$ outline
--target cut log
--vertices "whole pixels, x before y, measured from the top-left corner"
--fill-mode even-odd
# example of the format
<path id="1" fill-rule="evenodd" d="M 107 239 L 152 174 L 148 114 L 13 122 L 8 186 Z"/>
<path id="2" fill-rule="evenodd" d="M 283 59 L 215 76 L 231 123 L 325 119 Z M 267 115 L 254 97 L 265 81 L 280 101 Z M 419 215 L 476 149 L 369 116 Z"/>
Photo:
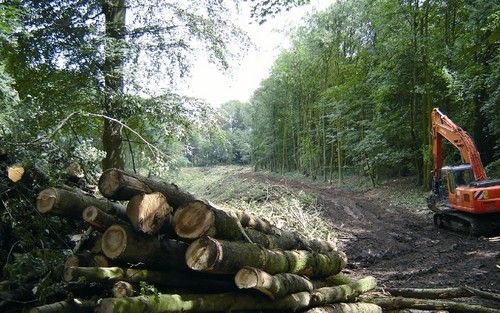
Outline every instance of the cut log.
<path id="1" fill-rule="evenodd" d="M 250 241 L 261 245 L 267 248 L 272 249 L 295 250 L 293 249 L 323 252 L 328 252 L 334 250 L 335 246 L 326 242 L 308 240 L 299 234 L 294 232 L 271 230 L 270 226 L 262 228 L 272 233 L 266 233 L 250 228 L 243 228 L 240 220 L 241 216 L 236 213 L 218 209 L 202 201 L 192 201 L 177 210 L 174 215 L 173 221 L 175 232 L 180 238 L 193 240 L 205 236 L 211 236 L 220 239 L 235 241 Z"/>
<path id="2" fill-rule="evenodd" d="M 323 254 L 301 250 L 286 251 L 284 250 L 271 250 L 263 248 L 256 244 L 218 240 L 210 237 L 203 237 L 192 243 L 189 247 L 186 253 L 186 263 L 192 270 L 226 274 L 233 274 L 243 267 L 247 266 L 259 268 L 270 274 L 285 273 L 290 273 L 312 277 L 326 277 L 338 273 L 345 267 L 347 260 L 346 256 L 343 252 L 333 251 Z"/>
<path id="3" fill-rule="evenodd" d="M 163 194 L 158 192 L 147 194 L 139 194 L 131 198 L 127 206 L 127 215 L 134 228 L 148 234 L 154 234 L 158 232 L 168 220 L 168 217 L 173 210 L 171 206 L 168 204 L 167 200 Z"/>
<path id="4" fill-rule="evenodd" d="M 83 211 L 82 216 L 85 221 L 94 227 L 97 231 L 103 232 L 112 225 L 117 224 L 126 225 L 126 222 L 115 216 L 107 213 L 100 209 L 94 206 L 89 206 Z"/>
<path id="5" fill-rule="evenodd" d="M 312 291 L 314 287 L 313 283 L 308 279 L 295 274 L 286 273 L 271 275 L 259 269 L 249 267 L 245 267 L 238 271 L 235 277 L 235 284 L 241 289 L 255 289 L 263 293 L 273 299 L 281 298 L 290 294 L 303 291 Z"/>
<path id="6" fill-rule="evenodd" d="M 377 305 L 369 303 L 339 303 L 337 304 L 333 304 L 326 306 L 318 307 L 310 309 L 303 313 L 382 313 L 382 308 Z"/>
<path id="7" fill-rule="evenodd" d="M 125 277 L 125 272 L 122 268 L 116 267 L 67 267 L 64 271 L 63 277 L 66 282 L 77 281 L 80 277 L 84 277 L 85 281 L 92 282 L 114 282 L 122 280 L 126 280 Z"/>
<path id="8" fill-rule="evenodd" d="M 182 242 L 174 240 L 166 240 L 160 241 L 136 232 L 121 225 L 111 225 L 102 236 L 101 247 L 105 255 L 112 260 L 116 259 L 125 262 L 134 264 L 141 263 L 146 267 L 153 269 L 186 269 L 185 255 L 188 245 Z"/>
<path id="9" fill-rule="evenodd" d="M 175 209 L 188 202 L 195 200 L 194 196 L 181 190 L 176 185 L 157 181 L 149 178 L 134 174 L 128 173 L 118 169 L 109 169 L 104 171 L 99 180 L 99 190 L 107 198 L 115 200 L 129 200 L 134 196 L 143 193 L 161 192 L 166 198 L 171 207 Z"/>
<path id="10" fill-rule="evenodd" d="M 10 180 L 14 183 L 18 182 L 18 181 L 22 180 L 25 171 L 24 167 L 20 164 L 15 164 L 7 167 L 7 175 Z"/>
<path id="11" fill-rule="evenodd" d="M 312 300 L 310 292 L 298 292 L 274 301 L 264 296 L 238 293 L 228 293 L 208 295 L 206 294 L 185 294 L 181 295 L 177 294 L 162 294 L 151 296 L 145 296 L 122 298 L 106 298 L 102 300 L 96 309 L 97 313 L 132 313 L 147 312 L 151 313 L 164 312 L 185 312 L 244 311 L 254 311 L 271 310 L 281 312 L 295 312 L 316 306 L 325 305 L 330 303 L 315 304 Z M 336 293 L 339 294 L 343 293 L 347 296 L 341 298 L 352 298 L 348 292 L 359 294 L 360 290 L 352 288 L 342 291 L 346 286 L 329 287 L 338 291 L 329 291 L 330 294 Z"/>
<path id="12" fill-rule="evenodd" d="M 126 269 L 126 280 L 130 282 L 136 282 L 145 281 L 156 285 L 202 291 L 210 290 L 210 292 L 232 291 L 237 290 L 236 286 L 232 277 L 227 277 L 219 275 L 208 275 L 201 273 L 190 271 L 155 271 L 143 269 Z"/>
<path id="13" fill-rule="evenodd" d="M 79 253 L 69 256 L 66 260 L 64 266 L 65 268 L 74 267 L 86 267 L 90 266 L 105 267 L 109 266 L 108 259 L 104 255 L 98 254 L 94 254 L 86 250 Z"/>
<path id="14" fill-rule="evenodd" d="M 378 297 L 376 298 L 367 298 L 362 300 L 364 301 L 376 304 L 383 308 L 385 310 L 412 309 L 427 310 L 444 310 L 456 313 L 500 313 L 500 309 L 487 307 L 478 305 L 442 300 L 417 299 L 415 298 L 391 297 Z"/>
<path id="15" fill-rule="evenodd" d="M 352 302 L 355 298 L 364 293 L 375 288 L 376 286 L 376 281 L 374 277 L 369 276 L 348 285 L 343 285 L 335 287 L 326 287 L 317 289 L 313 291 L 311 295 L 313 303 L 319 305 L 327 303 Z"/>
<path id="16" fill-rule="evenodd" d="M 493 293 L 484 291 L 469 287 L 457 287 L 453 288 L 387 288 L 383 290 L 390 293 L 393 296 L 398 296 L 410 298 L 431 299 L 445 299 L 476 296 L 496 301 L 500 301 L 500 295 Z"/>
<path id="17" fill-rule="evenodd" d="M 62 301 L 33 308 L 28 312 L 33 313 L 90 313 L 94 312 L 94 307 L 96 306 L 96 302 L 87 300 L 83 301 L 78 299 L 73 299 L 72 301 L 68 300 L 69 301 Z"/>
<path id="18" fill-rule="evenodd" d="M 113 296 L 117 298 L 130 297 L 132 297 L 136 292 L 133 286 L 129 282 L 123 281 L 119 281 L 114 284 L 114 285 L 112 289 Z"/>
<path id="19" fill-rule="evenodd" d="M 98 199 L 84 194 L 72 192 L 67 190 L 54 188 L 49 188 L 40 192 L 37 198 L 37 208 L 40 213 L 50 213 L 81 219 L 83 211 L 90 206 L 95 206 L 107 213 L 120 212 L 125 212 L 125 209 L 121 205 L 105 200 Z"/>

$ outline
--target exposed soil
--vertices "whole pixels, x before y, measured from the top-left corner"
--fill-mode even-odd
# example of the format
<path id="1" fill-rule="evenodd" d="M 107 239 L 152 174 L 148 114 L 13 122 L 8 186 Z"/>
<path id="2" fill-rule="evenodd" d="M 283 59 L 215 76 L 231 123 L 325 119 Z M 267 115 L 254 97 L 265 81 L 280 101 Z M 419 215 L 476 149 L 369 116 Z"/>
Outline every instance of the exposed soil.
<path id="1" fill-rule="evenodd" d="M 331 220 L 339 239 L 339 248 L 347 253 L 349 260 L 348 269 L 355 275 L 374 275 L 382 287 L 448 287 L 466 285 L 496 292 L 500 292 L 500 241 L 495 238 L 476 238 L 435 228 L 432 221 L 432 213 L 407 207 L 390 205 L 378 193 L 348 191 L 322 184 L 308 183 L 299 180 L 270 176 L 263 173 L 246 172 L 240 174 L 242 178 L 275 185 L 279 185 L 317 195 L 320 202 L 325 208 L 325 217 Z"/>

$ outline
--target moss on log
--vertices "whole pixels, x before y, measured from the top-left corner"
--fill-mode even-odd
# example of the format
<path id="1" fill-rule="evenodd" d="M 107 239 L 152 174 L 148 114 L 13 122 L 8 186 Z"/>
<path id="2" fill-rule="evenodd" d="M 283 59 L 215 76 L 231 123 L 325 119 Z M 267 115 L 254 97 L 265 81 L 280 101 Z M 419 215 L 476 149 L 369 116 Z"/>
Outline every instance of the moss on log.
<path id="1" fill-rule="evenodd" d="M 185 255 L 188 245 L 182 242 L 174 240 L 158 240 L 154 238 L 146 236 L 121 225 L 113 225 L 107 229 L 103 235 L 101 243 L 101 247 L 105 255 L 112 260 L 116 259 L 125 262 L 134 264 L 141 263 L 147 268 L 156 269 L 186 269 Z"/>
<path id="2" fill-rule="evenodd" d="M 94 206 L 107 213 L 120 212 L 124 212 L 125 210 L 121 205 L 105 200 L 98 199 L 81 193 L 72 192 L 67 190 L 54 188 L 48 188 L 39 193 L 36 203 L 38 211 L 42 213 L 48 213 L 61 215 L 78 219 L 82 219 L 82 214 L 85 209 L 90 206 Z"/>
<path id="3" fill-rule="evenodd" d="M 315 304 L 319 305 L 327 303 L 352 302 L 355 298 L 364 293 L 375 288 L 376 286 L 376 281 L 374 277 L 369 276 L 348 285 L 344 285 L 333 287 L 328 287 L 320 288 L 315 290 L 311 293 L 312 301 Z"/>
<path id="4" fill-rule="evenodd" d="M 186 253 L 186 263 L 193 270 L 225 274 L 233 274 L 245 266 L 259 268 L 270 274 L 285 273 L 290 273 L 312 277 L 326 277 L 338 273 L 345 267 L 347 260 L 346 256 L 343 252 L 333 251 L 323 254 L 301 250 L 286 251 L 284 250 L 272 250 L 266 249 L 256 244 L 218 240 L 210 237 L 203 237 L 192 243 L 189 247 Z"/>
<path id="5" fill-rule="evenodd" d="M 487 307 L 479 305 L 442 300 L 418 299 L 414 298 L 392 297 L 379 297 L 375 298 L 369 298 L 363 299 L 363 301 L 377 304 L 385 310 L 413 309 L 424 310 L 443 310 L 456 313 L 500 313 L 500 309 Z"/>
<path id="6" fill-rule="evenodd" d="M 309 240 L 297 233 L 278 230 L 269 226 L 260 228 L 268 231 L 267 233 L 251 228 L 243 228 L 240 218 L 248 215 L 240 215 L 235 212 L 231 212 L 218 209 L 202 201 L 191 201 L 180 208 L 174 213 L 173 223 L 176 234 L 181 238 L 194 240 L 204 236 L 209 236 L 221 239 L 236 241 L 250 241 L 261 245 L 266 248 L 273 249 L 293 250 L 295 249 L 322 252 L 328 252 L 334 250 L 335 245 L 327 241 Z"/>
<path id="7" fill-rule="evenodd" d="M 96 301 L 87 301 L 89 300 L 82 301 L 78 299 L 74 299 L 71 301 L 62 301 L 32 308 L 29 312 L 32 313 L 90 313 L 94 312 L 94 308 L 96 305 Z"/>
<path id="8" fill-rule="evenodd" d="M 238 271 L 235 277 L 235 284 L 241 289 L 255 289 L 263 293 L 272 299 L 281 298 L 289 294 L 304 291 L 312 291 L 314 287 L 313 283 L 307 278 L 294 274 L 286 273 L 271 275 L 259 269 L 250 267 L 245 267 Z"/>
<path id="9" fill-rule="evenodd" d="M 125 272 L 122 268 L 116 267 L 69 267 L 65 268 L 63 277 L 66 282 L 77 281 L 80 277 L 84 277 L 85 281 L 92 282 L 113 282 L 121 280 L 126 280 L 125 276 Z"/>
<path id="10" fill-rule="evenodd" d="M 332 304 L 325 306 L 313 308 L 306 311 L 303 313 L 382 313 L 382 309 L 380 306 L 370 303 L 340 303 L 336 304 Z"/>
<path id="11" fill-rule="evenodd" d="M 195 200 L 194 196 L 181 190 L 176 185 L 157 181 L 146 177 L 130 173 L 117 169 L 109 169 L 104 171 L 99 180 L 99 190 L 107 198 L 115 200 L 130 200 L 133 196 L 144 193 L 148 194 L 155 192 L 161 192 L 166 198 L 169 204 L 175 209 L 176 209 L 185 203 Z"/>
<path id="12" fill-rule="evenodd" d="M 310 292 L 298 292 L 276 300 L 272 300 L 265 296 L 237 293 L 229 293 L 208 295 L 204 294 L 161 294 L 153 296 L 144 296 L 124 298 L 109 298 L 103 299 L 97 307 L 96 312 L 101 313 L 134 313 L 145 312 L 154 313 L 161 312 L 165 313 L 170 312 L 195 312 L 234 311 L 252 311 L 271 310 L 281 312 L 294 312 L 318 306 L 326 305 L 331 303 L 315 303 Z M 353 285 L 345 292 L 352 292 L 358 295 L 363 290 L 357 290 Z M 328 287 L 334 289 L 340 289 L 346 286 Z M 353 297 L 347 295 L 348 299 Z M 333 290 L 328 293 L 335 293 Z"/>

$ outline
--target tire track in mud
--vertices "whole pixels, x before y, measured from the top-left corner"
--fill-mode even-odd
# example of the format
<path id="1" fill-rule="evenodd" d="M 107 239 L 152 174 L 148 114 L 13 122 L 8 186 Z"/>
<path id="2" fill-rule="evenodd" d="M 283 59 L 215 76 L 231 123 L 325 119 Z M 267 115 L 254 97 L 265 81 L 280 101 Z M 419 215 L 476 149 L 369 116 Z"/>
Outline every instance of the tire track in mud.
<path id="1" fill-rule="evenodd" d="M 497 292 L 500 290 L 500 242 L 483 238 L 475 238 L 436 229 L 433 224 L 431 212 L 418 212 L 411 208 L 390 205 L 381 199 L 370 197 L 364 193 L 344 190 L 331 186 L 305 182 L 296 179 L 282 178 L 254 172 L 238 173 L 239 178 L 254 180 L 264 184 L 280 185 L 296 191 L 300 190 L 317 196 L 320 204 L 324 207 L 325 217 L 332 225 L 339 240 L 339 248 L 347 253 L 349 260 L 348 270 L 355 276 L 374 275 L 382 287 L 438 287 L 467 285 Z"/>

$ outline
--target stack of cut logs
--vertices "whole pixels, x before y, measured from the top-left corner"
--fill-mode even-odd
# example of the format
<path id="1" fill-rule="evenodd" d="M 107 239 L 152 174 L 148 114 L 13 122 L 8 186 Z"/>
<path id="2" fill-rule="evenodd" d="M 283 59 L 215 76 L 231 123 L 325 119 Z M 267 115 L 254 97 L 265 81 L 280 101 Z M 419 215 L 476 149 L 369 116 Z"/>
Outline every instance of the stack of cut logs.
<path id="1" fill-rule="evenodd" d="M 40 192 L 37 198 L 37 208 L 40 212 L 85 220 L 90 225 L 66 262 L 63 277 L 68 284 L 84 285 L 88 300 L 72 299 L 33 308 L 31 312 L 168 312 L 261 311 L 294 312 L 298 311 L 325 312 L 383 312 L 376 304 L 355 302 L 360 294 L 375 288 L 376 282 L 372 276 L 353 281 L 340 272 L 346 265 L 347 259 L 345 254 L 337 250 L 331 242 L 307 239 L 296 233 L 279 229 L 267 221 L 243 212 L 224 211 L 181 190 L 177 186 L 115 169 L 104 171 L 99 181 L 99 191 L 108 199 L 101 199 L 66 189 L 49 188 Z M 98 294 L 92 294 L 92 285 L 99 285 L 102 291 Z M 128 201 L 126 208 L 118 201 Z"/>

